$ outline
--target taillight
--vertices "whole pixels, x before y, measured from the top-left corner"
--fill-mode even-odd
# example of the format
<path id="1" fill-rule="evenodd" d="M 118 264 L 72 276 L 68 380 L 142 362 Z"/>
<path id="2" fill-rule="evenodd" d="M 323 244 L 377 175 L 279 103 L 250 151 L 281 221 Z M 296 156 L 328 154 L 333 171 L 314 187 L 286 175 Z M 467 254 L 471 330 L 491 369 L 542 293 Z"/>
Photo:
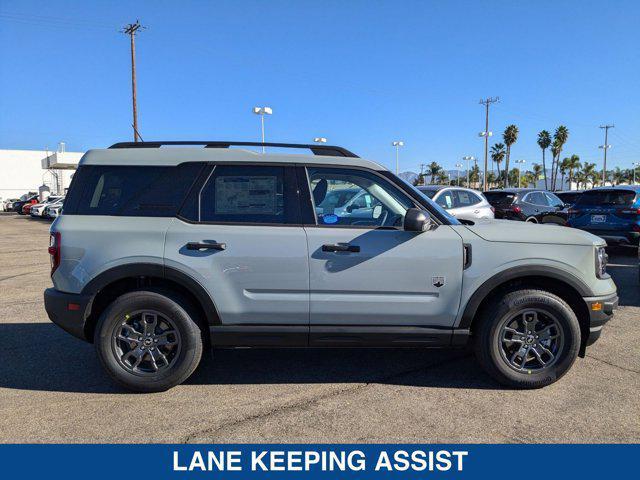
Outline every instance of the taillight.
<path id="1" fill-rule="evenodd" d="M 495 214 L 495 207 L 491 206 L 490 207 L 491 211 Z"/>
<path id="2" fill-rule="evenodd" d="M 515 213 L 521 213 L 522 210 L 521 209 L 519 206 L 514 206 L 510 209 Z"/>
<path id="3" fill-rule="evenodd" d="M 621 208 L 623 209 L 618 209 L 618 213 L 621 214 L 640 215 L 640 208 L 636 209 L 637 208 Z"/>
<path id="4" fill-rule="evenodd" d="M 640 232 L 640 225 L 639 225 L 636 223 L 635 222 L 632 226 L 632 230 L 636 232 Z"/>
<path id="5" fill-rule="evenodd" d="M 51 276 L 58 267 L 60 263 L 61 237 L 60 232 L 55 232 L 50 234 L 50 244 L 48 248 L 48 252 L 50 256 L 51 262 Z"/>

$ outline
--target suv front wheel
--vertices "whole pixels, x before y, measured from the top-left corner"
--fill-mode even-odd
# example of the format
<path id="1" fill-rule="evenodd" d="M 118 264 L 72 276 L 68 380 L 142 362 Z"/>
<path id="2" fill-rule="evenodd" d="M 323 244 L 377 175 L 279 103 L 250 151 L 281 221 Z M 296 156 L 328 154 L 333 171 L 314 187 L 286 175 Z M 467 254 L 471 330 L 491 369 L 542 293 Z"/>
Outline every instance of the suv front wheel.
<path id="1" fill-rule="evenodd" d="M 179 297 L 169 293 L 145 290 L 124 294 L 112 302 L 100 317 L 96 330 L 94 341 L 100 361 L 113 380 L 128 389 L 140 392 L 156 392 L 166 390 L 185 381 L 197 367 L 202 356 L 203 344 L 201 333 L 190 305 Z"/>
<path id="2" fill-rule="evenodd" d="M 577 357 L 580 345 L 580 328 L 576 315 L 568 304 L 559 297 L 549 292 L 541 290 L 528 289 L 513 291 L 491 301 L 480 314 L 478 330 L 475 334 L 475 351 L 478 359 L 487 372 L 502 384 L 519 388 L 539 388 L 553 383 L 566 373 Z"/>

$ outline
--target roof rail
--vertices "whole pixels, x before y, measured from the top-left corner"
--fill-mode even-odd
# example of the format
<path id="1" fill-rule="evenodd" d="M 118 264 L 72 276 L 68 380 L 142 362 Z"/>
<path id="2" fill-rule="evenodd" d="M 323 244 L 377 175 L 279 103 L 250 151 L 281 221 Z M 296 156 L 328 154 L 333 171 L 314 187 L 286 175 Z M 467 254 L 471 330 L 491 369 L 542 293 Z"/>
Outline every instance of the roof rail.
<path id="1" fill-rule="evenodd" d="M 357 155 L 342 147 L 312 144 L 301 144 L 261 142 L 212 141 L 144 141 L 142 142 L 122 142 L 111 145 L 109 149 L 132 148 L 159 148 L 162 146 L 181 146 L 200 145 L 206 148 L 228 148 L 231 146 L 244 146 L 271 147 L 292 148 L 309 149 L 314 155 L 337 156 L 359 158 Z"/>

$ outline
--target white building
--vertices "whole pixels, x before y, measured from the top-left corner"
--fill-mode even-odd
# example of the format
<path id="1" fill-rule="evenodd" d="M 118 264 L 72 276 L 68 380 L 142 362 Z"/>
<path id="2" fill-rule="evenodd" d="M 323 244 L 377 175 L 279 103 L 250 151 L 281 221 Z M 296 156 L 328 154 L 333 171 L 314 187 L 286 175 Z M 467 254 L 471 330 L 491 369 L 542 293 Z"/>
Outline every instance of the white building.
<path id="1" fill-rule="evenodd" d="M 75 152 L 66 152 L 63 145 L 57 152 L 41 150 L 0 150 L 0 199 L 18 198 L 28 192 L 39 192 L 41 186 L 49 190 L 51 194 L 63 194 L 69 186 L 72 176 L 83 153 Z"/>

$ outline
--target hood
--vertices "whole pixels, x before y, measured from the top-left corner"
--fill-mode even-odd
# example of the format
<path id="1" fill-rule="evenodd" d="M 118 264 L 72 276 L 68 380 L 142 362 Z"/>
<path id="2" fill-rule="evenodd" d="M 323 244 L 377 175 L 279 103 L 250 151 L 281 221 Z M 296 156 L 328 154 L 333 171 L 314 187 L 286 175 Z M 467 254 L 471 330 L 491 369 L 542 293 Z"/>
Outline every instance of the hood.
<path id="1" fill-rule="evenodd" d="M 538 224 L 507 220 L 491 220 L 487 221 L 478 221 L 473 225 L 465 227 L 485 240 L 495 242 L 524 243 L 558 244 L 563 245 L 594 245 L 605 244 L 604 240 L 585 231 L 551 224 Z"/>

